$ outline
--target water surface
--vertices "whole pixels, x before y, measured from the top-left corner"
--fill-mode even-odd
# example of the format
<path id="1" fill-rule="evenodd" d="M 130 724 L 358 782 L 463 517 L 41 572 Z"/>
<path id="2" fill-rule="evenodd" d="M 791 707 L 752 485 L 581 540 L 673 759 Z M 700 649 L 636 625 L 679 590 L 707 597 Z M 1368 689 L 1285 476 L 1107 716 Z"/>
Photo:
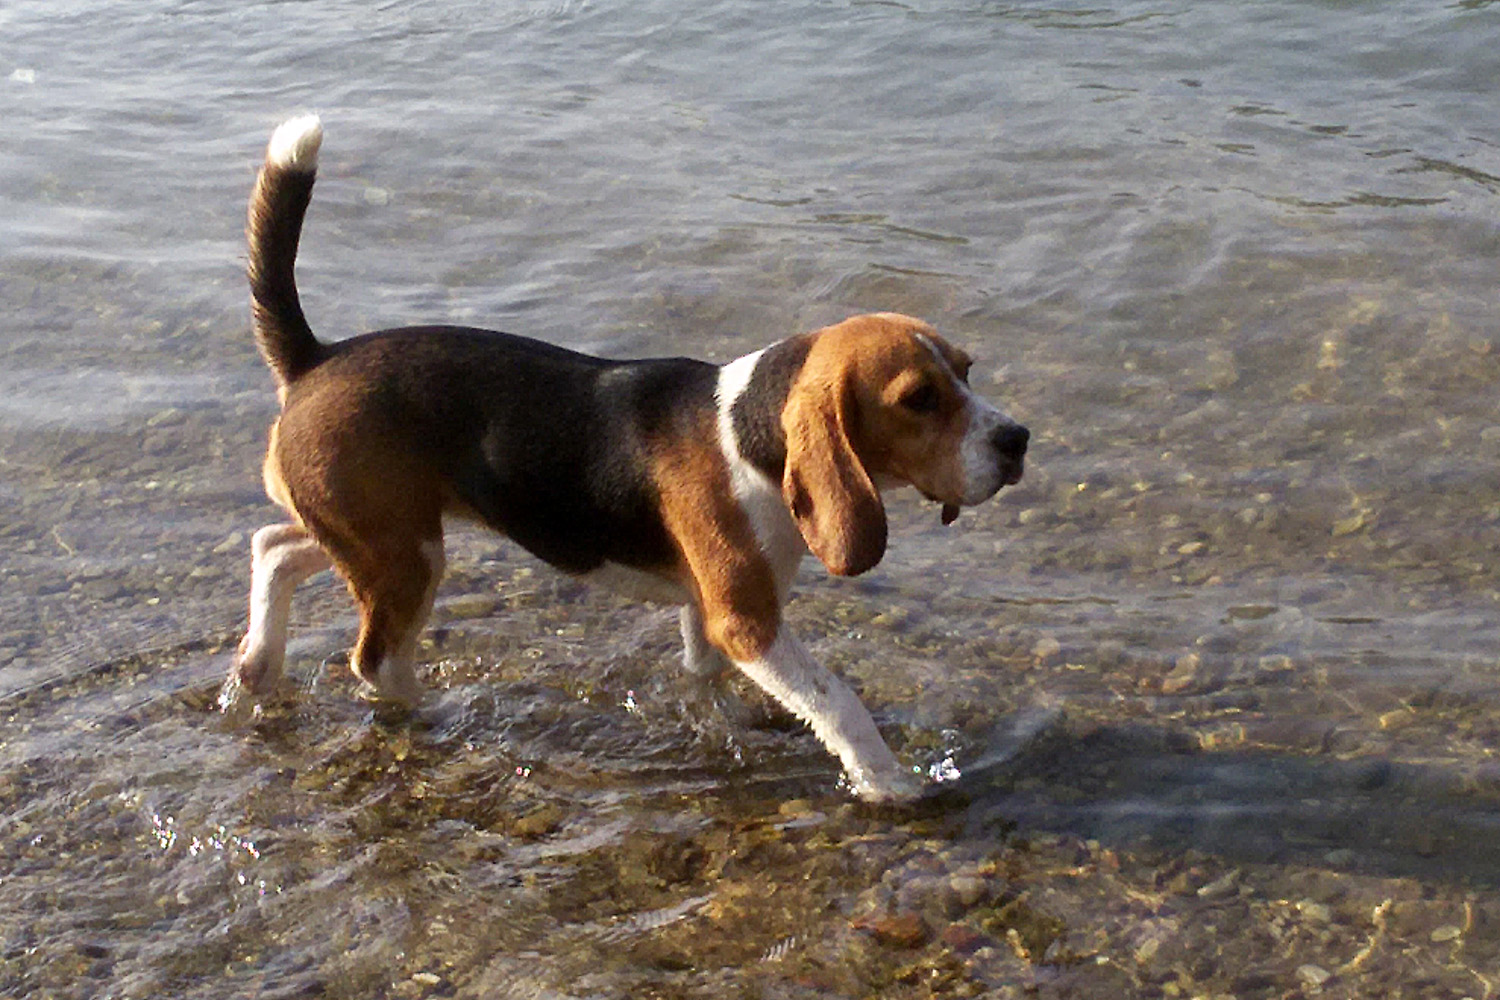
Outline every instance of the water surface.
<path id="1" fill-rule="evenodd" d="M 0 302 L 0 992 L 32 996 L 935 996 L 1388 993 L 1410 983 L 1453 995 L 1491 995 L 1498 951 L 1500 425 L 1494 304 L 1500 145 L 1492 114 L 1500 22 L 1490 3 L 797 3 L 19 2 L 0 9 Z M 674 616 L 560 579 L 504 542 L 460 532 L 423 658 L 432 700 L 414 720 L 384 717 L 353 700 L 344 662 L 353 613 L 334 580 L 299 593 L 292 651 L 299 698 L 242 726 L 216 716 L 213 702 L 243 617 L 250 533 L 275 516 L 256 481 L 273 388 L 250 343 L 242 268 L 243 204 L 269 129 L 305 109 L 323 114 L 328 136 L 299 268 L 305 307 L 323 337 L 420 320 L 485 324 L 615 356 L 685 353 L 722 361 L 859 310 L 921 314 L 977 356 L 976 385 L 1034 430 L 1027 479 L 946 530 L 916 497 L 892 498 L 892 554 L 869 576 L 840 582 L 806 566 L 789 616 L 816 653 L 857 685 L 902 754 L 959 791 L 911 815 L 854 807 L 813 738 L 773 713 L 752 731 L 703 717 L 677 679 Z"/>

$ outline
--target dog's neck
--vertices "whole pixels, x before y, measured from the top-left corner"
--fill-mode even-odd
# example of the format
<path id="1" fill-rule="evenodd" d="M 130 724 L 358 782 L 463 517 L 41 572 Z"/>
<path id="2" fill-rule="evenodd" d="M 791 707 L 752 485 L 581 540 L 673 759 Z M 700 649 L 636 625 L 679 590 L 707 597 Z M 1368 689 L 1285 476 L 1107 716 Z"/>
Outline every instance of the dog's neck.
<path id="1" fill-rule="evenodd" d="M 777 483 L 782 479 L 786 458 L 786 441 L 782 415 L 791 387 L 802 367 L 811 345 L 811 337 L 799 335 L 778 342 L 726 365 L 720 382 L 722 391 L 729 390 L 730 398 L 720 399 L 720 406 L 729 405 L 729 416 L 741 456 L 759 471 Z"/>

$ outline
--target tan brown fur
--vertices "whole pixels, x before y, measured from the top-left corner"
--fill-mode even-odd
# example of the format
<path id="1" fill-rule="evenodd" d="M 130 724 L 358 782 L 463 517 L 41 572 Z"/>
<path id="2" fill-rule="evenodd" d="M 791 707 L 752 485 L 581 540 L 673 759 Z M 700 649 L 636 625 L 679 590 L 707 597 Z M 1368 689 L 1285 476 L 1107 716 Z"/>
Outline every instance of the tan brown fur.
<path id="1" fill-rule="evenodd" d="M 662 516 L 683 558 L 679 573 L 701 612 L 705 637 L 717 649 L 735 661 L 757 660 L 774 641 L 781 619 L 774 577 L 743 509 L 735 500 L 721 453 L 713 446 L 715 426 L 707 413 L 684 439 L 660 442 L 652 451 L 653 479 L 659 492 Z"/>
<path id="2" fill-rule="evenodd" d="M 927 323 L 899 314 L 861 315 L 816 332 L 809 354 L 791 391 L 783 417 L 789 453 L 783 483 L 784 498 L 812 552 L 836 575 L 856 575 L 877 564 L 885 550 L 886 524 L 876 477 L 910 483 L 930 498 L 950 499 L 962 492 L 963 471 L 958 462 L 959 445 L 968 428 L 965 408 L 954 381 L 966 377 L 971 362 L 966 354 L 946 343 Z M 904 393 L 930 385 L 938 400 L 932 414 L 913 414 L 895 405 Z M 943 355 L 940 362 L 919 336 Z"/>
<path id="3" fill-rule="evenodd" d="M 441 568 L 443 495 L 434 464 L 393 428 L 388 415 L 372 408 L 357 386 L 324 369 L 315 370 L 298 388 L 298 394 L 273 427 L 265 468 L 266 490 L 326 551 L 359 607 L 360 629 L 349 664 L 357 677 L 380 688 L 380 663 L 411 645 L 425 620 Z"/>
<path id="4" fill-rule="evenodd" d="M 801 378 L 794 384 L 782 417 L 787 444 L 787 457 L 782 486 L 783 498 L 811 552 L 834 574 L 847 576 L 862 573 L 880 561 L 886 548 L 887 527 L 883 504 L 856 443 L 854 400 L 857 393 L 847 361 L 827 361 L 828 355 L 815 347 Z"/>
<path id="5" fill-rule="evenodd" d="M 270 426 L 268 446 L 262 469 L 262 479 L 268 497 L 276 504 L 295 517 L 295 511 L 292 505 L 290 493 L 281 470 L 278 458 L 279 419 Z"/>

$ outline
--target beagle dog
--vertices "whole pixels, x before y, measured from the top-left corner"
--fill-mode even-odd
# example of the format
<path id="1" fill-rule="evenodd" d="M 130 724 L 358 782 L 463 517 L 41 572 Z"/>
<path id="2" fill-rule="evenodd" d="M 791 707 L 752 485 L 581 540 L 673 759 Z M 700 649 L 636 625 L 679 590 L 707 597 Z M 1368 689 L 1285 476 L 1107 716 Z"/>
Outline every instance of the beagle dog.
<path id="1" fill-rule="evenodd" d="M 943 522 L 1021 478 L 1029 432 L 970 390 L 970 359 L 918 319 L 894 314 L 864 315 L 774 344 L 721 367 L 688 358 L 611 361 L 497 331 L 439 326 L 388 329 L 333 343 L 316 340 L 300 307 L 293 266 L 323 133 L 316 116 L 288 120 L 273 133 L 248 207 L 249 276 L 256 346 L 276 377 L 281 412 L 272 426 L 263 472 L 267 493 L 290 517 L 254 534 L 249 624 L 228 680 L 229 693 L 265 694 L 282 672 L 292 591 L 308 575 L 332 567 L 347 581 L 362 618 L 350 662 L 366 697 L 414 706 L 422 694 L 413 668 L 417 643 L 444 568 L 443 517 L 477 520 L 565 572 L 610 583 L 647 598 L 679 605 L 687 669 L 701 678 L 719 677 L 731 664 L 806 723 L 841 762 L 857 794 L 870 801 L 910 800 L 924 783 L 891 753 L 856 694 L 811 657 L 786 626 L 781 613 L 799 562 L 808 549 L 836 575 L 862 574 L 882 559 L 888 534 L 881 489 L 910 485 L 943 506 Z"/>

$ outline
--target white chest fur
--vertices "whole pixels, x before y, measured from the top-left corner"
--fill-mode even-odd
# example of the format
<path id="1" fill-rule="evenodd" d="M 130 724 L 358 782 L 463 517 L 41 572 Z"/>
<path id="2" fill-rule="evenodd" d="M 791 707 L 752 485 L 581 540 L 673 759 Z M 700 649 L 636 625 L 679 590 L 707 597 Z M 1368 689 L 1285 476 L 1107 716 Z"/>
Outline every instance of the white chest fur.
<path id="1" fill-rule="evenodd" d="M 776 581 L 780 603 L 784 603 L 801 558 L 807 553 L 807 547 L 785 504 L 780 485 L 745 459 L 740 449 L 732 418 L 732 407 L 746 388 L 763 354 L 763 349 L 738 359 L 720 368 L 717 390 L 719 444 L 728 468 L 734 494 L 750 520 L 756 539 L 771 565 Z"/>

